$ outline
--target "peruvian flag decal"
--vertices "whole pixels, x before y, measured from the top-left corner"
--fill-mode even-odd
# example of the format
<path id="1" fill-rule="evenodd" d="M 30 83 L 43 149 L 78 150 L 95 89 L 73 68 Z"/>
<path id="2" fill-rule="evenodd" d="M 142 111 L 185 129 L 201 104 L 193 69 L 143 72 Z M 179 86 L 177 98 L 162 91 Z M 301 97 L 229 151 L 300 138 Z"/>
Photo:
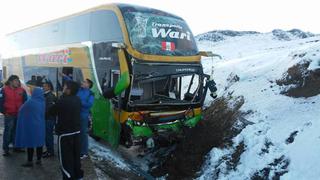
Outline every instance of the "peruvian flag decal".
<path id="1" fill-rule="evenodd" d="M 162 50 L 173 51 L 175 50 L 175 44 L 173 42 L 169 42 L 163 41 L 162 44 Z"/>

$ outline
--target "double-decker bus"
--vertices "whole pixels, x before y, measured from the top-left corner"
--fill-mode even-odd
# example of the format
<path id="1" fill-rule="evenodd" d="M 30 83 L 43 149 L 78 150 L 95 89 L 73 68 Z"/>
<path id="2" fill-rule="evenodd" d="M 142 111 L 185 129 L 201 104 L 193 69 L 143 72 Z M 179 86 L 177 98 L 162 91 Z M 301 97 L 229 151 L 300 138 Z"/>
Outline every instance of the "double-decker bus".
<path id="1" fill-rule="evenodd" d="M 3 58 L 3 74 L 5 79 L 12 74 L 18 75 L 23 83 L 34 80 L 39 87 L 44 79 L 52 81 L 57 95 L 61 93 L 64 79 L 61 75 L 68 75 L 75 81 L 80 82 L 87 78 L 94 81 L 93 91 L 95 95 L 95 100 L 92 109 L 92 134 L 96 137 L 102 138 L 116 147 L 120 141 L 128 145 L 132 144 L 134 139 L 145 140 L 166 132 L 178 132 L 184 126 L 193 127 L 200 121 L 202 116 L 201 111 L 208 87 L 210 83 L 208 76 L 204 74 L 201 62 L 201 56 L 207 53 L 198 51 L 194 38 L 187 24 L 182 18 L 156 9 L 124 4 L 110 4 L 97 7 L 75 14 L 25 29 L 8 35 L 6 52 Z"/>

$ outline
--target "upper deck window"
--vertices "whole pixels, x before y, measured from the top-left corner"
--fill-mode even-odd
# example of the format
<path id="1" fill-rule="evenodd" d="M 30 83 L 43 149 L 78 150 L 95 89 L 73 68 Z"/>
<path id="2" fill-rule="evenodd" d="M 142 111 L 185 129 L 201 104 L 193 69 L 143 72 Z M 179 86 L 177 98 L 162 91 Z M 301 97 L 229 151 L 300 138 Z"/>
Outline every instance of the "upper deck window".
<path id="1" fill-rule="evenodd" d="M 122 5 L 120 8 L 124 18 L 129 35 L 130 40 L 133 47 L 135 49 L 142 53 L 156 55 L 164 55 L 185 56 L 189 56 L 196 55 L 198 51 L 194 38 L 189 28 L 183 19 L 178 17 L 158 10 L 133 6 L 129 6 Z"/>

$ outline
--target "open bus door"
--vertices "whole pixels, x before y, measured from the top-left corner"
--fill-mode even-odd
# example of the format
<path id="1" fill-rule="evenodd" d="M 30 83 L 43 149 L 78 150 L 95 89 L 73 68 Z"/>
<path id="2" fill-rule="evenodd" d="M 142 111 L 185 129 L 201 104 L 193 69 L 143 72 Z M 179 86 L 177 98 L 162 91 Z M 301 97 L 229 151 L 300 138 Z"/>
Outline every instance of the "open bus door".
<path id="1" fill-rule="evenodd" d="M 121 129 L 120 125 L 121 105 L 122 101 L 121 94 L 127 88 L 129 84 L 129 74 L 126 60 L 124 54 L 124 50 L 119 47 L 114 47 L 114 42 L 102 42 L 100 43 L 93 44 L 93 48 L 94 60 L 97 75 L 96 84 L 95 91 L 101 91 L 95 99 L 95 102 L 92 109 L 93 117 L 93 135 L 100 137 L 110 143 L 114 147 L 118 146 L 120 138 L 120 133 Z M 110 95 L 106 96 L 109 92 Z"/>

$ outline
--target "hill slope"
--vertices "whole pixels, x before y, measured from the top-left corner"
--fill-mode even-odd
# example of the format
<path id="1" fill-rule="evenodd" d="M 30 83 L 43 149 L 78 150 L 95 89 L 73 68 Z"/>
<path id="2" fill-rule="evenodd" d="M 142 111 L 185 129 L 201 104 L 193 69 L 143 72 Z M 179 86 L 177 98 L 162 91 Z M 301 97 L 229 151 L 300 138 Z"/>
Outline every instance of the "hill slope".
<path id="1" fill-rule="evenodd" d="M 209 50 L 222 56 L 223 60 L 207 58 L 202 61 L 206 73 L 210 74 L 212 65 L 215 68 L 214 77 L 217 83 L 219 91 L 218 96 L 243 96 L 245 102 L 241 108 L 242 112 L 250 112 L 245 118 L 253 124 L 247 125 L 233 140 L 233 145 L 225 148 L 213 148 L 203 166 L 200 179 L 246 179 L 250 178 L 255 179 L 263 178 L 268 179 L 280 177 L 284 179 L 317 179 L 320 175 L 320 171 L 318 171 L 320 155 L 320 123 L 319 119 L 320 111 L 320 96 L 318 92 L 314 94 L 302 97 L 291 97 L 286 95 L 287 91 L 294 88 L 307 89 L 306 83 L 309 78 L 314 89 L 320 89 L 317 84 L 320 80 L 320 37 L 308 33 L 302 34 L 297 31 L 286 32 L 289 38 L 279 38 L 279 29 L 269 33 L 264 34 L 255 32 L 245 33 L 240 35 L 224 37 L 218 41 L 203 34 L 197 37 L 199 50 Z M 231 73 L 239 77 L 239 81 L 232 83 L 227 80 Z M 237 159 L 231 168 L 226 159 L 231 158 L 237 153 Z M 207 98 L 206 104 L 209 105 L 211 99 Z"/>

